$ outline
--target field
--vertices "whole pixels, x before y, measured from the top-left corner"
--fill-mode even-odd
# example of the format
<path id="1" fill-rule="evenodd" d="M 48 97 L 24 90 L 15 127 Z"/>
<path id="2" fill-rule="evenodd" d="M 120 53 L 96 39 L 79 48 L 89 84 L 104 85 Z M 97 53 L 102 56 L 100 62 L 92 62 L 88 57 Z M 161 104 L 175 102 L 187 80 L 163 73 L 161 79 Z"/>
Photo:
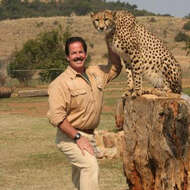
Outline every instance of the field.
<path id="1" fill-rule="evenodd" d="M 44 189 L 62 190 L 60 189 L 68 190 L 72 190 L 71 179 L 71 169 L 70 165 L 63 154 L 57 150 L 54 142 L 56 129 L 49 124 L 46 117 L 46 113 L 48 108 L 47 97 L 25 98 L 20 98 L 14 97 L 7 99 L 0 99 L 0 158 L 0 189 L 7 190 L 18 190 L 22 189 L 33 190 Z M 124 190 L 126 186 L 125 178 L 123 175 L 122 166 L 122 162 L 119 158 L 115 160 L 99 160 L 100 170 L 100 188 L 106 190 L 110 189 L 117 190 Z M 115 123 L 114 118 L 114 106 L 117 100 L 121 95 L 121 91 L 108 91 L 105 92 L 105 98 L 100 126 L 99 125 L 99 130 L 117 131 L 114 127 Z M 114 87 L 114 83 L 110 86 Z"/>
<path id="2" fill-rule="evenodd" d="M 62 189 L 67 190 L 72 190 L 71 179 L 71 169 L 70 165 L 63 154 L 57 150 L 54 142 L 56 129 L 49 124 L 46 117 L 46 113 L 48 108 L 47 97 L 23 98 L 14 97 L 7 99 L 0 99 L 0 159 L 0 189 L 7 190 L 18 190 L 22 189 L 33 190 L 43 189 L 60 190 Z M 124 72 L 121 76 L 109 85 L 105 92 L 103 111 L 100 124 L 98 130 L 105 130 L 118 132 L 115 128 L 114 114 L 116 101 L 121 97 L 123 84 Z M 122 168 L 122 160 L 118 159 L 113 160 L 99 160 L 100 170 L 100 188 L 106 190 L 122 190 L 126 189 L 126 183 Z M 190 95 L 190 88 L 184 88 L 184 92 Z"/>
<path id="3" fill-rule="evenodd" d="M 46 190 L 71 190 L 71 169 L 70 165 L 63 154 L 57 150 L 54 142 L 56 130 L 47 122 L 46 113 L 48 108 L 47 97 L 25 98 L 19 98 L 15 95 L 10 99 L 0 99 L 0 189 L 7 190 Z M 105 57 L 106 51 L 103 36 L 95 31 L 88 16 L 74 17 L 33 18 L 29 19 L 7 20 L 0 22 L 0 59 L 7 59 L 15 50 L 19 50 L 26 41 L 33 38 L 41 32 L 54 29 L 58 27 L 58 25 L 62 25 L 63 29 L 69 27 L 73 35 L 81 36 L 86 39 L 89 47 L 89 54 L 91 55 L 93 62 L 92 64 L 103 63 L 107 61 Z M 184 92 L 190 95 L 190 56 L 186 56 L 186 51 L 182 48 L 186 45 L 182 42 L 177 44 L 174 40 L 175 35 L 182 29 L 183 25 L 187 20 L 170 17 L 155 17 L 156 22 L 150 22 L 152 17 L 141 17 L 137 20 L 142 23 L 165 42 L 176 58 L 181 65 L 183 70 L 183 88 Z M 115 131 L 114 110 L 116 102 L 121 96 L 126 82 L 124 72 L 113 82 L 111 82 L 105 92 L 103 111 L 100 124 L 98 130 L 104 130 Z M 101 189 L 106 190 L 110 189 L 115 190 L 122 190 L 126 189 L 126 183 L 122 168 L 122 161 L 118 159 L 116 160 L 99 160 L 100 170 L 100 185 Z M 15 93 L 24 88 L 13 82 L 9 81 L 15 88 Z M 29 88 L 47 88 L 47 86 L 41 86 L 32 84 Z M 145 86 L 149 85 L 145 81 Z"/>

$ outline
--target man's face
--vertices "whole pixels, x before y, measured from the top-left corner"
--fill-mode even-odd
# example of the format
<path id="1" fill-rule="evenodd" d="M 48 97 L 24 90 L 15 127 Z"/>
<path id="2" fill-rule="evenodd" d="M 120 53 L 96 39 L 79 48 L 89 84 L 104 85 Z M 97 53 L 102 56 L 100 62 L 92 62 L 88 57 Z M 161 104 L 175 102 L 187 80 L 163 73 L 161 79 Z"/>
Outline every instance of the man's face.
<path id="1" fill-rule="evenodd" d="M 67 56 L 67 60 L 69 61 L 71 67 L 78 72 L 83 72 L 84 70 L 84 66 L 87 55 L 86 54 L 81 43 L 82 42 L 74 42 L 69 45 L 69 56 Z"/>

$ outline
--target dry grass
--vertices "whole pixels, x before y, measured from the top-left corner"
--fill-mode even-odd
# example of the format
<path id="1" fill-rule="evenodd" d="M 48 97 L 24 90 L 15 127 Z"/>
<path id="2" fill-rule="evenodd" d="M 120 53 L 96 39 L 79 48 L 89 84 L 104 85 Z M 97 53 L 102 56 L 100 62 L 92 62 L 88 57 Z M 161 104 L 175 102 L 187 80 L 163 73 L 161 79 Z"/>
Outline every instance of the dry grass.
<path id="1" fill-rule="evenodd" d="M 0 99 L 0 146 L 0 189 L 7 190 L 18 190 L 22 189 L 33 190 L 46 190 L 50 189 L 53 190 L 72 190 L 71 177 L 71 167 L 66 158 L 62 153 L 57 150 L 54 142 L 56 130 L 47 122 L 46 114 L 48 106 L 47 101 L 47 97 L 43 98 L 20 98 Z M 101 189 L 107 190 L 111 189 L 116 190 L 124 190 L 126 186 L 125 178 L 123 175 L 122 164 L 122 160 L 99 160 L 100 170 L 100 185 Z M 117 96 L 119 99 L 120 95 L 117 91 L 111 95 L 113 95 L 113 103 L 110 98 L 110 92 L 106 92 L 105 97 L 105 105 L 103 108 L 103 112 L 99 129 L 103 129 L 114 130 L 114 111 L 112 106 Z"/>
<path id="2" fill-rule="evenodd" d="M 72 190 L 71 179 L 71 167 L 63 154 L 57 150 L 54 141 L 56 129 L 49 125 L 46 114 L 48 108 L 47 97 L 35 98 L 18 98 L 0 99 L 0 159 L 0 189 L 7 190 L 18 190 L 22 189 L 33 190 L 46 190 L 50 189 L 53 190 Z M 118 159 L 119 160 L 99 160 L 100 170 L 100 187 L 104 190 L 122 190 L 126 189 L 126 183 L 122 168 L 122 161 Z M 105 93 L 103 111 L 99 128 L 99 130 L 104 130 L 115 131 L 114 108 L 117 100 L 121 97 L 122 91 L 112 89 L 118 89 L 122 88 L 124 84 L 123 79 L 125 76 L 123 72 L 116 81 L 111 83 Z M 190 94 L 189 88 L 185 90 Z"/>

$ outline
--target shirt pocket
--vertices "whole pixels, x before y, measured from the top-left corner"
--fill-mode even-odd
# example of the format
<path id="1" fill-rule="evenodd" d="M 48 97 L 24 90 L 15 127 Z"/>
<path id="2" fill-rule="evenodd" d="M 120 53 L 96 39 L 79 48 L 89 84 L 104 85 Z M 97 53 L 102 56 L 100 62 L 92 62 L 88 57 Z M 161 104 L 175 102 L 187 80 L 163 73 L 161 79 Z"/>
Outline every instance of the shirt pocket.
<path id="1" fill-rule="evenodd" d="M 76 108 L 78 110 L 84 109 L 86 105 L 88 99 L 87 92 L 85 89 L 74 89 L 76 90 L 71 90 L 71 109 L 74 108 L 72 109 Z"/>
<path id="2" fill-rule="evenodd" d="M 99 91 L 103 91 L 104 87 L 104 86 L 102 78 L 98 77 L 96 77 L 96 79 L 97 87 Z"/>

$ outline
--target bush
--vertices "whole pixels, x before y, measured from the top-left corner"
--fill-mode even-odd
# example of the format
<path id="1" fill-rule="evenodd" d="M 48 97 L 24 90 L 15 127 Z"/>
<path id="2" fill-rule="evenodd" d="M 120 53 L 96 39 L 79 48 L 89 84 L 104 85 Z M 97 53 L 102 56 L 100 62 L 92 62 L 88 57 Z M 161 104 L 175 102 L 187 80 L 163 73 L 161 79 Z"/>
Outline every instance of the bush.
<path id="1" fill-rule="evenodd" d="M 55 30 L 48 32 L 43 33 L 39 35 L 36 39 L 27 41 L 21 50 L 12 55 L 12 60 L 8 66 L 8 73 L 11 78 L 16 78 L 22 83 L 28 84 L 28 82 L 32 77 L 36 69 L 40 70 L 39 74 L 41 81 L 49 82 L 56 78 L 61 72 L 63 72 L 68 64 L 66 58 L 63 46 L 67 38 L 71 36 L 68 29 L 63 33 L 60 26 L 59 30 Z"/>
<path id="2" fill-rule="evenodd" d="M 189 36 L 186 34 L 182 32 L 179 32 L 175 37 L 175 41 L 178 42 L 185 41 L 189 41 L 190 37 L 190 36 Z"/>
<path id="3" fill-rule="evenodd" d="M 187 52 L 186 55 L 189 55 L 190 53 L 190 40 L 188 41 L 186 41 L 186 47 L 185 48 Z"/>
<path id="4" fill-rule="evenodd" d="M 157 21 L 154 17 L 150 17 L 152 18 L 148 21 L 151 22 L 156 22 Z"/>
<path id="5" fill-rule="evenodd" d="M 12 78 L 16 78 L 22 84 L 28 85 L 28 82 L 32 77 L 34 73 L 32 70 L 33 69 L 32 60 L 30 60 L 30 57 L 26 54 L 25 49 L 23 49 L 19 52 L 15 52 L 12 56 L 11 60 L 7 67 L 7 71 L 8 75 Z"/>
<path id="6" fill-rule="evenodd" d="M 5 73 L 4 75 L 1 71 L 0 73 L 0 86 L 4 86 L 6 82 L 6 78 Z"/>
<path id="7" fill-rule="evenodd" d="M 188 30 L 190 30 L 190 21 L 188 21 L 188 22 L 184 24 L 183 29 Z"/>

